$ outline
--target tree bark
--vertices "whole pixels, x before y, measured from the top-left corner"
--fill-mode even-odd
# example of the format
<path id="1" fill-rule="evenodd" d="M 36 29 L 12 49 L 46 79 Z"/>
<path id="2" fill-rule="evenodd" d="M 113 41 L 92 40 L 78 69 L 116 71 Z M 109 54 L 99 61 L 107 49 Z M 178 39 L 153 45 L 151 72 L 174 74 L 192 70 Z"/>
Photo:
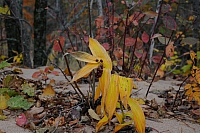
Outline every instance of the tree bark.
<path id="1" fill-rule="evenodd" d="M 9 59 L 11 57 L 17 56 L 15 55 L 17 54 L 13 53 L 13 50 L 19 52 L 17 53 L 21 53 L 22 52 L 22 48 L 20 44 L 21 43 L 20 40 L 21 40 L 20 37 L 20 26 L 19 22 L 16 18 L 16 16 L 20 15 L 19 9 L 16 8 L 18 7 L 13 5 L 15 4 L 11 1 L 13 0 L 5 0 L 6 3 L 9 7 L 11 11 L 11 16 L 14 18 L 5 18 L 5 23 L 6 33 L 8 48 L 8 55 Z"/>
<path id="2" fill-rule="evenodd" d="M 13 57 L 17 55 L 14 52 L 13 54 L 13 50 L 18 52 L 19 53 L 23 52 L 23 65 L 31 68 L 32 66 L 30 58 L 30 36 L 27 35 L 27 31 L 24 25 L 26 20 L 22 19 L 22 0 L 19 0 L 18 2 L 14 0 L 5 0 L 6 4 L 8 4 L 9 7 L 11 11 L 11 15 L 12 17 L 5 20 L 6 30 L 8 41 L 7 40 L 8 46 L 8 55 L 9 57 Z"/>
<path id="3" fill-rule="evenodd" d="M 46 48 L 46 22 L 47 10 L 45 9 L 47 6 L 47 0 L 36 0 L 35 4 L 34 19 L 34 65 L 35 67 L 42 66 L 46 65 L 47 59 L 46 54 L 45 56 Z"/>

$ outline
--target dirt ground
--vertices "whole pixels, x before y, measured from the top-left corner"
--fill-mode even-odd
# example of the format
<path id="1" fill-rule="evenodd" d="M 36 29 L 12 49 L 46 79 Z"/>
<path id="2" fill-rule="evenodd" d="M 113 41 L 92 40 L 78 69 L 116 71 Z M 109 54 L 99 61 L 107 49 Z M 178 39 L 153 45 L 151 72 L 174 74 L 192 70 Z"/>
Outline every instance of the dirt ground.
<path id="1" fill-rule="evenodd" d="M 154 129 L 156 129 L 149 133 L 200 133 L 200 126 L 199 124 L 195 124 L 185 121 L 173 118 L 171 119 L 147 119 L 146 122 L 146 127 L 150 127 Z M 31 131 L 22 128 L 16 125 L 15 120 L 15 116 L 12 116 L 5 120 L 4 121 L 0 120 L 0 129 L 2 132 L 11 133 L 31 133 Z M 176 86 L 182 82 L 180 81 L 169 80 L 171 79 L 167 80 L 168 81 L 160 80 L 158 81 L 153 83 L 151 88 L 150 90 L 151 92 L 169 90 L 167 89 L 174 88 L 176 91 L 179 87 L 180 86 Z M 142 81 L 138 82 L 138 81 L 134 83 L 136 85 L 138 89 L 137 90 L 133 90 L 133 97 L 144 98 L 149 85 L 149 83 Z M 24 78 L 31 79 L 32 74 L 38 69 L 23 69 L 22 68 L 23 74 L 18 75 Z M 164 100 L 161 98 L 159 98 L 157 94 L 153 93 L 149 93 L 148 97 L 146 98 L 151 101 L 154 97 L 158 104 L 163 104 Z M 50 78 L 54 78 L 57 82 L 61 81 L 66 82 L 66 81 L 64 77 L 60 72 L 60 76 L 55 76 L 51 75 Z M 88 84 L 80 84 L 79 86 L 84 93 L 87 93 L 89 86 Z M 89 127 L 86 127 L 85 132 L 89 133 L 93 133 L 91 132 L 95 130 L 94 129 Z M 73 91 L 72 87 L 69 86 L 68 85 L 64 91 Z"/>

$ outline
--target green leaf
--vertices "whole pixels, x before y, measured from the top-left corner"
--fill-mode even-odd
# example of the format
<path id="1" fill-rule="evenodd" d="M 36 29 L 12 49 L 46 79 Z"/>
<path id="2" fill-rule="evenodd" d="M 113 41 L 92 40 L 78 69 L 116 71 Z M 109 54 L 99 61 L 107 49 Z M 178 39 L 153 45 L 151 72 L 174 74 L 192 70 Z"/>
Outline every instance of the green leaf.
<path id="1" fill-rule="evenodd" d="M 185 65 L 180 69 L 182 69 L 184 73 L 188 71 L 189 71 L 192 66 L 192 64 L 187 64 L 189 65 Z"/>
<path id="2" fill-rule="evenodd" d="M 200 51 L 197 51 L 197 58 L 199 61 L 200 57 Z"/>
<path id="3" fill-rule="evenodd" d="M 35 94 L 35 89 L 28 84 L 29 83 L 25 83 L 23 84 L 22 85 L 22 89 L 24 93 L 26 93 L 30 96 L 34 96 Z"/>
<path id="4" fill-rule="evenodd" d="M 17 96 L 13 97 L 8 100 L 8 106 L 13 109 L 22 109 L 20 108 L 27 110 L 34 104 L 29 102 L 25 99 L 24 98 L 24 97 L 20 95 Z"/>
<path id="5" fill-rule="evenodd" d="M 6 61 L 2 61 L 0 64 L 0 69 L 2 69 L 6 67 L 9 67 L 10 65 L 11 64 Z"/>
<path id="6" fill-rule="evenodd" d="M 181 71 L 179 70 L 173 70 L 172 73 L 175 74 L 181 74 Z"/>
<path id="7" fill-rule="evenodd" d="M 4 94 L 3 95 L 7 94 L 11 97 L 12 96 L 14 96 L 18 94 L 15 90 L 11 90 L 8 88 L 0 88 L 0 94 Z"/>
<path id="8" fill-rule="evenodd" d="M 167 44 L 168 44 L 170 38 L 159 36 L 161 37 L 158 37 L 159 42 L 166 45 Z"/>

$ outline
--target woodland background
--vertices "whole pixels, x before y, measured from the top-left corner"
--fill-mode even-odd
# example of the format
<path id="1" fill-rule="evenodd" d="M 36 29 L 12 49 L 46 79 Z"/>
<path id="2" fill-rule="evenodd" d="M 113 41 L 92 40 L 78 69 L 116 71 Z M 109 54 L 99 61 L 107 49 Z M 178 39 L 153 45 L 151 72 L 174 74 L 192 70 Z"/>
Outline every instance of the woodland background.
<path id="1" fill-rule="evenodd" d="M 165 4 L 170 7 L 166 11 L 165 15 L 171 16 L 174 20 L 171 20 L 171 24 L 176 21 L 175 29 L 167 29 L 162 27 L 163 25 L 161 18 L 157 20 L 157 25 L 152 24 L 144 26 L 139 22 L 139 26 L 131 27 L 133 31 L 140 26 L 143 26 L 140 32 L 144 29 L 150 37 L 154 34 L 158 32 L 163 28 L 163 34 L 177 40 L 176 48 L 179 52 L 179 56 L 190 50 L 198 51 L 200 50 L 199 41 L 199 0 L 138 0 L 140 1 L 132 0 L 127 0 L 125 5 L 123 1 L 115 0 L 87 0 L 89 1 L 81 0 L 41 0 L 2 0 L 0 4 L 0 55 L 4 58 L 11 58 L 10 62 L 17 54 L 19 63 L 21 63 L 25 66 L 30 68 L 47 65 L 52 61 L 62 68 L 66 66 L 62 61 L 62 53 L 57 41 L 59 40 L 65 51 L 74 49 L 86 51 L 87 49 L 87 36 L 89 35 L 97 39 L 102 43 L 107 42 L 111 44 L 109 37 L 103 39 L 98 37 L 99 24 L 101 20 L 99 16 L 109 16 L 109 13 L 113 13 L 115 19 L 126 18 L 125 13 L 129 7 L 129 16 L 136 11 L 141 12 L 153 11 L 149 13 L 152 18 L 152 21 L 156 21 L 154 15 L 158 10 L 161 4 Z M 152 48 L 162 50 L 157 53 L 162 53 L 164 47 L 159 41 L 154 43 L 151 49 L 149 59 L 151 60 L 155 52 Z M 123 30 L 120 31 L 120 27 L 123 29 L 124 24 L 116 20 L 115 26 L 119 28 L 112 31 L 116 34 L 122 34 Z M 181 39 L 188 37 L 192 37 L 192 45 L 185 43 L 180 44 Z M 100 23 L 100 27 L 107 27 L 105 18 L 102 26 Z M 136 2 L 140 3 L 139 7 L 134 7 Z M 182 63 L 188 58 L 185 56 L 180 59 L 186 59 L 181 61 Z M 135 33 L 131 35 L 129 36 L 135 36 Z M 108 3 L 114 3 L 111 5 Z"/>

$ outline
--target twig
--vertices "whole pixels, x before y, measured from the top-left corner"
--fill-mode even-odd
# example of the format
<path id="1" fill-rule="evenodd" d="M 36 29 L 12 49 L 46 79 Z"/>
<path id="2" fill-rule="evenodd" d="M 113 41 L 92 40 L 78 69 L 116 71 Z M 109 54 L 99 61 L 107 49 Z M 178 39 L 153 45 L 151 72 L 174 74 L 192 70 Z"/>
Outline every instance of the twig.
<path id="1" fill-rule="evenodd" d="M 173 108 L 175 105 L 176 100 L 181 87 L 184 83 L 190 76 L 189 74 L 183 81 L 180 85 L 175 97 L 171 110 L 173 110 Z"/>

